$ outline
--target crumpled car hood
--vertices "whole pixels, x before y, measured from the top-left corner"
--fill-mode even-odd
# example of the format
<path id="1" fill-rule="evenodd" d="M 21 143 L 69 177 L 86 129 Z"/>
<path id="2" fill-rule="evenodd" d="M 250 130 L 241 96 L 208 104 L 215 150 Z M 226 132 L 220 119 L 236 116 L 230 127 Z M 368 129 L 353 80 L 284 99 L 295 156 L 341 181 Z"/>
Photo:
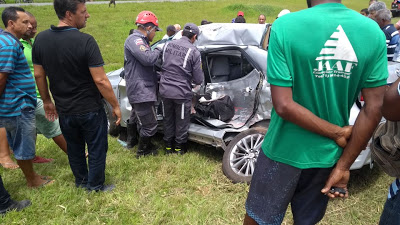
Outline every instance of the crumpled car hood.
<path id="1" fill-rule="evenodd" d="M 241 46 L 245 45 L 256 46 L 260 46 L 266 32 L 267 24 L 260 24 L 238 23 L 214 23 L 210 24 L 199 26 L 201 32 L 198 39 L 195 43 L 196 46 L 221 45 L 232 45 Z"/>

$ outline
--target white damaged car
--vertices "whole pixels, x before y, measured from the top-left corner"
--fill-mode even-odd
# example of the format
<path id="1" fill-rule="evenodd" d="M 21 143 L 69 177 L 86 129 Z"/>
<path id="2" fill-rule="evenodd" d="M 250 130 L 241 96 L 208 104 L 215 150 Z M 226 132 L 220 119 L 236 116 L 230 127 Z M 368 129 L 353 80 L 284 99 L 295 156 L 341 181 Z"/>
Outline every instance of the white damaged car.
<path id="1" fill-rule="evenodd" d="M 200 26 L 201 33 L 195 43 L 201 53 L 203 70 L 205 79 L 197 94 L 201 96 L 207 95 L 217 98 L 226 95 L 230 97 L 234 106 L 234 117 L 226 122 L 216 119 L 203 117 L 192 120 L 189 130 L 189 140 L 195 142 L 219 148 L 225 151 L 223 158 L 222 167 L 224 174 L 234 182 L 250 182 L 264 136 L 268 129 L 272 106 L 270 86 L 266 78 L 269 33 L 271 24 L 214 24 Z M 126 83 L 122 75 L 123 68 L 107 74 L 120 105 L 122 114 L 121 127 L 126 127 L 126 122 L 130 116 L 131 106 L 126 95 Z M 369 145 L 358 157 L 352 166 L 353 171 L 371 163 L 371 155 Z M 109 132 L 114 136 L 123 135 L 123 130 L 113 124 L 115 120 L 111 115 L 111 108 L 108 103 L 104 102 L 109 121 Z M 400 69 L 400 64 L 389 62 L 389 68 L 390 76 L 387 83 L 393 82 L 397 79 Z M 356 101 L 351 110 L 349 124 L 353 125 L 362 105 L 362 101 Z M 162 110 L 158 110 L 159 129 L 162 133 Z M 166 41 L 160 41 L 154 45 L 161 44 Z"/>

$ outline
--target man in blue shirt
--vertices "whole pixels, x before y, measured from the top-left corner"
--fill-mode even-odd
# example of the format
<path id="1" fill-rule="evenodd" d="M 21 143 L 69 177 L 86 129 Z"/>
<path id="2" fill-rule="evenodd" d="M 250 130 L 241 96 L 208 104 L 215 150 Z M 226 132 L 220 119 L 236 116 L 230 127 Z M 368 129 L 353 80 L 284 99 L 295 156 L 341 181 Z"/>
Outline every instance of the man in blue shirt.
<path id="1" fill-rule="evenodd" d="M 6 29 L 0 36 L 0 127 L 5 127 L 10 145 L 14 152 L 14 155 L 27 180 L 28 187 L 40 187 L 53 181 L 37 174 L 33 169 L 32 160 L 35 155 L 35 137 L 36 133 L 35 126 L 35 112 L 36 102 L 35 83 L 26 60 L 21 43 L 19 40 L 26 31 L 33 28 L 29 21 L 29 17 L 22 8 L 10 7 L 3 11 L 2 15 L 2 19 Z"/>
<path id="2" fill-rule="evenodd" d="M 43 186 L 53 181 L 35 173 L 33 169 L 32 160 L 35 155 L 35 109 L 36 103 L 35 88 L 35 84 L 25 57 L 23 51 L 22 45 L 19 40 L 32 26 L 29 21 L 29 17 L 22 8 L 14 7 L 8 7 L 2 13 L 2 19 L 6 30 L 0 34 L 0 127 L 5 127 L 10 144 L 14 152 L 15 157 L 27 180 L 27 186 L 33 188 Z M 30 205 L 30 201 L 26 200 L 18 202 L 11 199 L 0 178 L 0 215 L 12 210 L 20 210 Z"/>
<path id="3" fill-rule="evenodd" d="M 390 10 L 386 9 L 382 9 L 377 11 L 375 16 L 375 20 L 378 24 L 384 33 L 386 37 L 387 55 L 388 61 L 393 61 L 394 53 L 395 55 L 395 50 L 398 44 L 399 38 L 399 34 L 397 30 L 391 22 L 391 14 Z"/>

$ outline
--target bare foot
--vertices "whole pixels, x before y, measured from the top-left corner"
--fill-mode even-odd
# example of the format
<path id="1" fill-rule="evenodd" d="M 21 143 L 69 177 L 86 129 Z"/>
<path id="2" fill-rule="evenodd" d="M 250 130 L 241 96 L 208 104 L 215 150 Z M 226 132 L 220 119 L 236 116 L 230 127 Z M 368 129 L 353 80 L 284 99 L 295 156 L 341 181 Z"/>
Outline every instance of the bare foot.
<path id="1" fill-rule="evenodd" d="M 34 179 L 31 181 L 26 183 L 28 183 L 28 187 L 33 188 L 37 188 L 41 187 L 54 183 L 55 180 L 47 179 L 42 179 L 46 177 L 44 176 L 36 175 Z"/>
<path id="2" fill-rule="evenodd" d="M 0 164 L 3 168 L 8 169 L 15 169 L 19 168 L 19 165 L 14 162 L 10 157 L 7 157 L 0 159 Z"/>

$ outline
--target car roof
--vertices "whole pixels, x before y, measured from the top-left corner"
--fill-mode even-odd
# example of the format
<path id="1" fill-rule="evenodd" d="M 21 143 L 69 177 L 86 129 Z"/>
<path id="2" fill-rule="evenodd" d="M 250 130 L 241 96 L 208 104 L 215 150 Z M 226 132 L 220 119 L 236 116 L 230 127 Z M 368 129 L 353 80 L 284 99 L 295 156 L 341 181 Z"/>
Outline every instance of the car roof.
<path id="1" fill-rule="evenodd" d="M 210 24 L 199 26 L 201 32 L 195 44 L 197 46 L 221 45 L 252 46 L 260 46 L 266 33 L 269 24 L 261 24 L 239 23 L 214 23 Z"/>

